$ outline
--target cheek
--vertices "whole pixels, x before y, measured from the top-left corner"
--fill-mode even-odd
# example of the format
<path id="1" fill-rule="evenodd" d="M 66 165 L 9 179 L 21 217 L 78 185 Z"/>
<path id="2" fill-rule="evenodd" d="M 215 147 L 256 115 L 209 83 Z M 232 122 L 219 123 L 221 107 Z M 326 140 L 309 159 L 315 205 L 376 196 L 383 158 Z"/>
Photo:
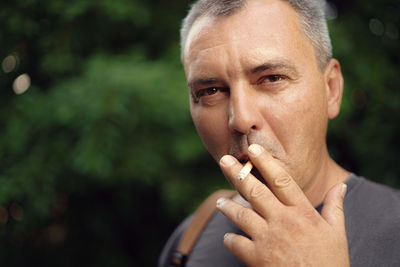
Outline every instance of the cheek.
<path id="1" fill-rule="evenodd" d="M 228 126 L 228 119 L 224 112 L 220 111 L 210 108 L 206 109 L 202 108 L 192 108 L 191 112 L 193 121 L 198 133 L 204 144 L 207 149 L 217 162 L 222 156 L 228 153 L 230 136 Z"/>
<path id="2" fill-rule="evenodd" d="M 325 132 L 327 117 L 325 100 L 322 88 L 315 87 L 315 84 L 307 88 L 295 88 L 280 97 L 279 101 L 275 101 L 270 107 L 271 112 L 269 116 L 270 126 L 273 130 L 287 153 L 293 156 L 297 154 L 307 154 L 307 149 L 312 149 L 321 144 L 325 139 Z"/>

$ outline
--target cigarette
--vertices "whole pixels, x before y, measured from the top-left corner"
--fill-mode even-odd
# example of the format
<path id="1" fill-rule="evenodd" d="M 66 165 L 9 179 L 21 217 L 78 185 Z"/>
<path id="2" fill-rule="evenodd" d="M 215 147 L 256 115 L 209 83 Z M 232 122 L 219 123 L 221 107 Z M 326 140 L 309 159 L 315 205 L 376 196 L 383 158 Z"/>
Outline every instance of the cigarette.
<path id="1" fill-rule="evenodd" d="M 249 161 L 247 161 L 247 162 L 244 166 L 239 173 L 237 177 L 240 181 L 244 180 L 249 174 L 251 171 L 253 166 L 251 162 Z"/>

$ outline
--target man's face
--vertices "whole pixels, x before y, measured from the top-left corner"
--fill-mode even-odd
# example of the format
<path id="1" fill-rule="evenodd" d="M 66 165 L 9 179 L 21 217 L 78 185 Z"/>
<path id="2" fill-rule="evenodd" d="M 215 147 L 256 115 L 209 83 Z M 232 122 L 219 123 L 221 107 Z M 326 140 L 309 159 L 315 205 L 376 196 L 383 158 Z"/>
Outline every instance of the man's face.
<path id="1" fill-rule="evenodd" d="M 294 177 L 301 186 L 307 183 L 307 179 L 317 172 L 323 163 L 320 156 L 326 147 L 325 138 L 328 118 L 327 103 L 328 91 L 324 74 L 318 67 L 314 48 L 302 29 L 298 15 L 288 4 L 275 0 L 254 0 L 248 2 L 246 7 L 237 13 L 227 17 L 218 18 L 202 17 L 195 23 L 189 35 L 184 56 L 184 64 L 191 97 L 191 112 L 194 123 L 200 136 L 210 153 L 218 161 L 224 154 L 230 154 L 242 161 L 247 160 L 247 147 L 253 143 L 260 144 L 282 163 L 283 167 Z"/>

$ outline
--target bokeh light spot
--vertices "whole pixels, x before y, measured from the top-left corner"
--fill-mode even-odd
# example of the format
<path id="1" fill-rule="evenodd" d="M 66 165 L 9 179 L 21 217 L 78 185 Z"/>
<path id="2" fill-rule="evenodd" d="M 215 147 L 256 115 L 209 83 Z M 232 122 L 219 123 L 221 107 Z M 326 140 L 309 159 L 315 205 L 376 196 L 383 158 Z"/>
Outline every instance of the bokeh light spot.
<path id="1" fill-rule="evenodd" d="M 22 221 L 23 217 L 24 217 L 24 213 L 23 209 L 20 205 L 16 203 L 12 203 L 10 206 L 10 213 L 12 218 L 17 221 Z"/>
<path id="2" fill-rule="evenodd" d="M 26 74 L 22 74 L 16 78 L 13 84 L 13 88 L 14 92 L 18 95 L 23 93 L 28 90 L 31 84 L 31 80 L 28 74 L 24 73 Z"/>
<path id="3" fill-rule="evenodd" d="M 17 57 L 13 55 L 8 55 L 10 56 L 5 57 L 2 62 L 2 68 L 5 73 L 8 73 L 16 69 L 17 65 L 18 59 Z"/>
<path id="4" fill-rule="evenodd" d="M 67 234 L 66 228 L 64 226 L 55 224 L 48 227 L 47 232 L 47 238 L 49 243 L 54 243 L 52 244 L 60 243 L 64 241 L 65 241 Z"/>
<path id="5" fill-rule="evenodd" d="M 384 27 L 383 23 L 379 20 L 375 18 L 374 18 L 370 20 L 369 25 L 370 30 L 374 35 L 381 36 L 384 34 Z"/>

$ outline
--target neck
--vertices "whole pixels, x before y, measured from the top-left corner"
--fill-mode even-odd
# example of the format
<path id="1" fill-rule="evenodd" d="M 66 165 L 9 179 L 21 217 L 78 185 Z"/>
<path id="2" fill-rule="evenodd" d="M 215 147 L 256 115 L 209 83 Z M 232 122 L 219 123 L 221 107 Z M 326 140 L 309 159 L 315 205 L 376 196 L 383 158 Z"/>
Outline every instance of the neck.
<path id="1" fill-rule="evenodd" d="M 327 192 L 335 185 L 339 183 L 343 182 L 349 177 L 350 173 L 337 164 L 329 155 L 326 146 L 322 154 L 326 157 L 322 157 L 320 167 L 315 173 L 308 183 L 304 185 L 303 190 L 305 194 L 311 203 L 314 207 L 320 204 L 324 199 Z"/>

